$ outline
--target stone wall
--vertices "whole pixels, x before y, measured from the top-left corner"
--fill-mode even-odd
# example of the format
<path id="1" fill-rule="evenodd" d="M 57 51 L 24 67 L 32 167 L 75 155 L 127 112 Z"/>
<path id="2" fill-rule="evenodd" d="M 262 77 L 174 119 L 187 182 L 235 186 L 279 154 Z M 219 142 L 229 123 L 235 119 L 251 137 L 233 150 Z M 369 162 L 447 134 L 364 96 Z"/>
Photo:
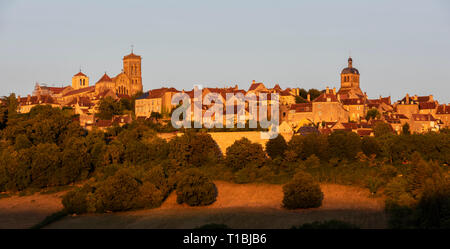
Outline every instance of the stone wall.
<path id="1" fill-rule="evenodd" d="M 262 145 L 265 149 L 265 145 L 268 140 L 269 139 L 261 139 L 261 133 L 258 131 L 248 131 L 246 132 L 213 132 L 209 133 L 219 146 L 223 154 L 227 153 L 226 152 L 226 148 L 232 145 L 235 141 L 245 137 L 254 143 L 258 143 Z M 290 140 L 292 136 L 292 134 L 279 134 L 284 136 L 286 142 Z"/>
<path id="2" fill-rule="evenodd" d="M 226 152 L 226 148 L 232 145 L 235 141 L 245 137 L 254 143 L 260 143 L 265 149 L 265 145 L 268 139 L 261 139 L 261 133 L 258 131 L 248 131 L 244 132 L 208 132 L 214 140 L 215 140 L 224 155 Z M 158 136 L 169 141 L 175 137 L 183 135 L 183 133 L 159 133 Z M 287 143 L 292 137 L 292 133 L 281 133 L 278 135 L 283 135 Z"/>

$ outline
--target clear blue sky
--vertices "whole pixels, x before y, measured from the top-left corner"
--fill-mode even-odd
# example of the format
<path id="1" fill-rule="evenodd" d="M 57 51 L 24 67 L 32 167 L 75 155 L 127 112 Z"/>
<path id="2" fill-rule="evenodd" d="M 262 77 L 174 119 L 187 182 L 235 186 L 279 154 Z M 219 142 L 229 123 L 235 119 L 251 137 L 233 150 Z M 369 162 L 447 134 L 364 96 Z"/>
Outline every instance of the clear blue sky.
<path id="1" fill-rule="evenodd" d="M 339 73 L 346 65 L 350 50 L 354 64 L 361 72 L 361 88 L 371 97 L 391 95 L 394 102 L 406 93 L 422 95 L 432 94 L 441 102 L 450 102 L 450 1 L 356 1 L 266 1 L 262 0 L 184 1 L 70 1 L 22 1 L 0 0 L 0 95 L 6 95 L 13 91 L 22 96 L 32 92 L 35 82 L 39 82 L 57 86 L 70 84 L 72 75 L 78 72 L 80 66 L 94 84 L 106 70 L 112 76 L 120 74 L 123 56 L 129 53 L 131 44 L 135 45 L 135 52 L 143 57 L 143 78 L 144 90 L 166 86 L 172 86 L 180 89 L 191 89 L 195 83 L 212 87 L 238 84 L 242 88 L 247 89 L 252 80 L 261 81 L 270 87 L 277 83 L 284 87 L 323 88 L 327 86 L 339 88 Z"/>

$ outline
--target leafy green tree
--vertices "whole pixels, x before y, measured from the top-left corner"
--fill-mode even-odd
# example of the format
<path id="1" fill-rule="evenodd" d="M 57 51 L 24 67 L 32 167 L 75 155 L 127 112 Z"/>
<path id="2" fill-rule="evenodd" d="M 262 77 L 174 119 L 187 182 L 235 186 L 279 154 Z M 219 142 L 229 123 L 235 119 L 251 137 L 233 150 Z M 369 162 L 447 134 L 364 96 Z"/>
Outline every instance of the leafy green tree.
<path id="1" fill-rule="evenodd" d="M 195 168 L 190 168 L 192 169 L 188 169 L 182 173 L 180 179 L 177 183 L 176 193 L 177 195 L 177 203 L 181 204 L 186 203 L 190 206 L 200 206 L 209 205 L 216 201 L 217 193 L 218 195 L 217 189 L 214 183 L 208 178 L 199 170 Z"/>
<path id="2" fill-rule="evenodd" d="M 40 188 L 50 186 L 56 186 L 59 182 L 59 178 L 56 172 L 61 166 L 61 161 L 60 150 L 56 144 L 43 143 L 37 145 L 32 148 L 31 171 L 31 178 L 32 180 L 31 185 L 34 187 L 38 187 Z"/>
<path id="3" fill-rule="evenodd" d="M 295 100 L 296 104 L 305 103 L 309 102 L 304 98 L 300 96 L 295 96 Z"/>
<path id="4" fill-rule="evenodd" d="M 127 170 L 123 169 L 118 171 L 117 171 L 115 175 L 108 178 L 104 181 L 99 184 L 94 194 L 96 203 L 95 208 L 96 212 L 117 211 L 124 211 L 129 210 L 135 208 L 135 201 L 139 195 L 139 189 L 141 185 Z"/>
<path id="5" fill-rule="evenodd" d="M 356 158 L 357 153 L 361 151 L 361 140 L 359 136 L 354 132 L 340 131 L 332 132 L 328 138 L 329 146 L 329 151 L 332 157 L 339 158 L 343 158 L 353 160 Z"/>
<path id="6" fill-rule="evenodd" d="M 369 110 L 368 110 L 366 114 L 366 117 L 365 117 L 367 121 L 371 120 L 372 118 L 372 120 L 377 119 L 380 117 L 380 113 L 379 113 L 378 109 L 373 108 Z"/>
<path id="7" fill-rule="evenodd" d="M 194 132 L 188 131 L 181 136 L 173 139 L 169 142 L 170 151 L 168 157 L 175 160 L 184 166 L 191 166 L 198 167 L 210 164 L 214 164 L 222 159 L 222 155 L 221 151 L 219 147 L 215 141 L 209 134 L 202 132 Z"/>
<path id="8" fill-rule="evenodd" d="M 283 157 L 285 152 L 287 148 L 287 144 L 284 138 L 280 133 L 276 138 L 270 139 L 266 142 L 266 151 L 270 158 L 274 159 L 277 157 Z"/>
<path id="9" fill-rule="evenodd" d="M 408 123 L 405 123 L 402 127 L 402 133 L 403 135 L 407 135 L 411 134 L 410 127 Z"/>
<path id="10" fill-rule="evenodd" d="M 226 155 L 225 162 L 226 166 L 230 168 L 234 171 L 237 171 L 251 164 L 253 165 L 260 166 L 262 165 L 265 159 L 265 153 L 261 145 L 257 143 L 253 143 L 249 140 L 244 137 L 239 140 L 236 140 L 231 146 L 226 149 Z"/>
<path id="11" fill-rule="evenodd" d="M 284 195 L 283 200 L 283 206 L 288 209 L 311 208 L 316 208 L 321 206 L 323 198 L 323 193 L 320 188 L 319 184 L 314 181 L 312 175 L 302 171 L 297 172 L 293 178 L 290 182 L 283 186 L 283 191 Z"/>
<path id="12" fill-rule="evenodd" d="M 108 96 L 108 97 L 101 99 L 99 105 L 99 112 L 96 114 L 100 119 L 109 120 L 115 115 L 119 115 L 123 114 L 123 110 L 120 102 L 113 99 L 112 97 Z"/>
<path id="13" fill-rule="evenodd" d="M 361 143 L 361 148 L 363 152 L 366 156 L 377 155 L 375 156 L 380 156 L 382 152 L 381 149 L 381 148 L 378 142 L 374 137 L 366 136 L 362 138 Z"/>
<path id="14" fill-rule="evenodd" d="M 318 97 L 322 94 L 322 92 L 316 89 L 312 88 L 313 89 L 309 89 L 308 93 L 310 94 L 310 100 L 312 101 Z"/>
<path id="15" fill-rule="evenodd" d="M 379 137 L 387 135 L 391 135 L 393 134 L 393 130 L 390 124 L 382 122 L 378 122 L 374 125 L 373 129 L 375 137 Z"/>

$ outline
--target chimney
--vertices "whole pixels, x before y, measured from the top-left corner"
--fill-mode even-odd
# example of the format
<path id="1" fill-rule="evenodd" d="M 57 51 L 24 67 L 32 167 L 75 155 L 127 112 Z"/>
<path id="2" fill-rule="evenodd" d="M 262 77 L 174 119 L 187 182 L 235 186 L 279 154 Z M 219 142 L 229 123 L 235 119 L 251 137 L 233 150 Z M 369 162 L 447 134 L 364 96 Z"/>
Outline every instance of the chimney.
<path id="1" fill-rule="evenodd" d="M 255 84 L 255 80 L 254 81 L 253 79 L 252 84 Z"/>
<path id="2" fill-rule="evenodd" d="M 17 100 L 18 98 L 18 102 L 20 102 L 20 95 L 18 95 Z"/>
<path id="3" fill-rule="evenodd" d="M 27 96 L 27 102 L 30 102 L 31 100 L 31 95 L 29 93 Z"/>
<path id="4" fill-rule="evenodd" d="M 418 100 L 418 98 L 417 94 L 415 94 L 413 99 L 416 101 Z"/>
<path id="5" fill-rule="evenodd" d="M 238 90 L 239 89 L 237 83 L 235 86 L 235 90 Z"/>
<path id="6" fill-rule="evenodd" d="M 406 104 L 409 104 L 410 100 L 409 102 L 410 98 L 409 100 L 409 95 L 407 92 L 406 97 Z"/>
<path id="7" fill-rule="evenodd" d="M 326 94 L 329 94 L 329 87 L 327 85 L 326 90 Z"/>
<path id="8" fill-rule="evenodd" d="M 433 102 L 433 95 L 429 95 L 429 102 Z"/>
<path id="9" fill-rule="evenodd" d="M 311 100 L 309 92 L 307 95 L 307 101 L 310 102 Z"/>
<path id="10" fill-rule="evenodd" d="M 334 86 L 333 91 L 334 96 L 336 93 L 336 88 Z"/>

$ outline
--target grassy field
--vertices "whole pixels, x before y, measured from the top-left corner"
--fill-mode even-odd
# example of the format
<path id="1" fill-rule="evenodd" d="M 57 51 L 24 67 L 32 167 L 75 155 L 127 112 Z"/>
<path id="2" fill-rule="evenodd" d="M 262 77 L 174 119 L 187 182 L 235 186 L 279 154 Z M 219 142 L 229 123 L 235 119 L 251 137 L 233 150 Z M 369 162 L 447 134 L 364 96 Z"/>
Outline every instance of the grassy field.
<path id="1" fill-rule="evenodd" d="M 24 229 L 29 228 L 45 219 L 48 216 L 62 209 L 63 207 L 61 203 L 61 196 L 66 192 L 58 192 L 60 193 L 42 194 L 37 193 L 27 196 L 16 196 L 18 195 L 2 198 L 0 198 L 0 229 Z"/>
<path id="2" fill-rule="evenodd" d="M 364 228 L 385 228 L 387 224 L 384 212 L 384 200 L 380 198 L 370 198 L 368 189 L 330 184 L 321 185 L 325 197 L 322 207 L 313 209 L 289 211 L 281 207 L 282 195 L 282 186 L 265 184 L 248 184 L 242 185 L 218 181 L 216 184 L 220 193 L 215 204 L 205 207 L 192 207 L 177 204 L 175 193 L 171 194 L 161 207 L 154 209 L 125 212 L 110 214 L 94 214 L 66 217 L 49 225 L 45 228 L 192 228 L 209 223 L 223 223 L 232 228 L 288 228 L 308 222 L 320 220 L 337 219 L 349 222 Z"/>

